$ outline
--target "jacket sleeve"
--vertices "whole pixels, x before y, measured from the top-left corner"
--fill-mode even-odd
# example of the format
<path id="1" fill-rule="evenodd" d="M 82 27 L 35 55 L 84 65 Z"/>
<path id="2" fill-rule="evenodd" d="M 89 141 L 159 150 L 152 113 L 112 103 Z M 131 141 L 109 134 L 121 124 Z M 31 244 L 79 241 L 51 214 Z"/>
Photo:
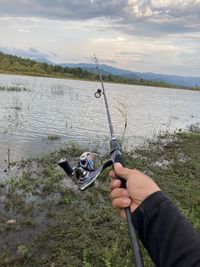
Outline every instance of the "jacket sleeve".
<path id="1" fill-rule="evenodd" d="M 143 244 L 145 246 L 156 266 L 165 267 L 170 267 L 174 266 L 179 267 L 195 267 L 200 266 L 200 235 L 194 231 L 191 225 L 179 211 L 173 203 L 163 192 L 159 191 L 151 195 L 146 199 L 143 202 L 132 214 L 132 220 L 138 232 L 139 237 Z"/>

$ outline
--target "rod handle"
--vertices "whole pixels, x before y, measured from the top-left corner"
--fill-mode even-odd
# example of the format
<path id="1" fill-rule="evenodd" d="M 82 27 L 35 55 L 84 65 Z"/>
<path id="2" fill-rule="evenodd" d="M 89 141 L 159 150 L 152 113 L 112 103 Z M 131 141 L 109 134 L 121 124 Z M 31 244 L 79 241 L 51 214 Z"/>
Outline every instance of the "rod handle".
<path id="1" fill-rule="evenodd" d="M 122 158 L 121 153 L 114 153 L 117 155 L 114 155 L 114 159 L 113 163 L 117 163 L 117 162 L 121 164 L 123 167 L 124 165 L 124 163 Z M 115 177 L 121 181 L 121 188 L 126 188 L 126 180 L 124 178 L 120 177 Z"/>
<path id="2" fill-rule="evenodd" d="M 118 162 L 119 163 L 123 166 L 124 166 L 124 163 L 121 155 L 119 142 L 118 141 L 114 136 L 110 141 L 110 151 L 111 157 L 113 164 Z M 121 186 L 122 188 L 126 188 L 126 180 L 124 178 L 120 177 L 115 177 L 121 181 Z"/>
<path id="3" fill-rule="evenodd" d="M 131 240 L 131 245 L 134 252 L 135 260 L 135 266 L 138 267 L 143 267 L 143 262 L 140 250 L 139 245 L 137 238 L 136 230 L 132 222 L 131 217 L 131 212 L 130 207 L 126 207 L 128 208 L 125 208 L 126 215 L 130 238 Z M 113 153 L 113 163 L 114 163 L 118 162 L 124 166 L 123 160 L 121 154 L 119 150 L 119 153 Z M 121 182 L 121 188 L 126 188 L 126 181 L 124 178 L 120 177 L 116 177 L 117 180 L 118 178 Z"/>

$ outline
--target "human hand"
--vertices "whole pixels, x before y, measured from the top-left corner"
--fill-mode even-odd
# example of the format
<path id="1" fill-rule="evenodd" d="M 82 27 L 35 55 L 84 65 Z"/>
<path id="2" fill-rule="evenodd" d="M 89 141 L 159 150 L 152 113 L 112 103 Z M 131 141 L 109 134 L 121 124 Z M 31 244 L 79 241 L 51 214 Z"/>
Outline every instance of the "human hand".
<path id="1" fill-rule="evenodd" d="M 114 171 L 109 172 L 109 175 L 112 179 L 110 183 L 112 206 L 118 210 L 121 218 L 126 218 L 125 212 L 123 208 L 130 207 L 132 213 L 148 196 L 154 193 L 161 190 L 155 182 L 149 177 L 145 175 L 141 172 L 137 170 L 123 167 L 120 163 L 114 163 Z M 116 177 L 123 177 L 126 181 L 126 189 L 121 188 L 121 181 Z"/>

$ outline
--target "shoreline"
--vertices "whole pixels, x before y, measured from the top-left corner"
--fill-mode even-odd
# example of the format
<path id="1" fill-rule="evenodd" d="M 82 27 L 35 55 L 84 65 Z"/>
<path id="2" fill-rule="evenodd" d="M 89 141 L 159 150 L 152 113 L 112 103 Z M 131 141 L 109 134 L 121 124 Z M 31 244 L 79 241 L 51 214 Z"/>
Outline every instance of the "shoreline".
<path id="1" fill-rule="evenodd" d="M 89 79 L 74 77 L 67 77 L 60 75 L 60 76 L 56 74 L 55 75 L 51 75 L 39 73 L 31 73 L 5 72 L 1 72 L 1 70 L 0 69 L 0 74 L 4 75 L 8 75 L 25 76 L 29 77 L 48 78 L 60 79 L 69 80 L 93 82 L 97 82 L 97 80 L 95 79 Z M 185 90 L 192 91 L 200 91 L 200 89 L 190 88 L 183 88 L 185 87 L 177 86 L 177 87 L 169 84 L 169 85 L 164 86 L 160 85 L 150 85 L 138 83 L 134 83 L 115 81 L 104 81 L 104 83 L 118 84 L 129 85 L 134 85 L 146 87 L 164 88 L 169 89 Z M 147 82 L 148 84 L 148 81 Z"/>
<path id="2" fill-rule="evenodd" d="M 13 266 L 20 267 L 32 266 L 37 267 L 42 266 L 46 267 L 53 266 L 60 267 L 67 266 L 72 267 L 113 266 L 117 267 L 126 266 L 132 266 L 133 261 L 129 238 L 127 231 L 126 223 L 120 219 L 111 205 L 109 197 L 109 186 L 108 169 L 101 174 L 94 186 L 85 191 L 77 190 L 76 178 L 68 178 L 57 165 L 58 159 L 66 157 L 73 167 L 83 151 L 76 143 L 59 151 L 51 153 L 43 158 L 18 162 L 12 165 L 16 174 L 9 175 L 5 181 L 1 181 L 0 192 L 1 190 L 0 207 L 1 214 L 0 223 L 1 234 L 0 243 L 2 247 L 0 258 L 2 266 L 9 267 Z M 200 233 L 200 201 L 199 197 L 200 185 L 199 181 L 200 173 L 200 130 L 198 125 L 192 127 L 187 131 L 182 131 L 172 134 L 168 133 L 158 136 L 156 140 L 150 140 L 147 146 L 137 148 L 129 152 L 123 151 L 124 162 L 127 167 L 139 169 L 154 179 L 162 189 L 175 203 L 193 225 L 196 230 Z M 143 252 L 145 266 L 152 267 L 154 266 L 144 250 Z M 103 158 L 109 158 L 106 154 Z"/>

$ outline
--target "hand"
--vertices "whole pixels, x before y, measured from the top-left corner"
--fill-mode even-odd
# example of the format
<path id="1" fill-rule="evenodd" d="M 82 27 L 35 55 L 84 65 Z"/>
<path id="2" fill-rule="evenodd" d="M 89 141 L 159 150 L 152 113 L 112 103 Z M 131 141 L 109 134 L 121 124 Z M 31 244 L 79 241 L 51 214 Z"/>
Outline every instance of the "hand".
<path id="1" fill-rule="evenodd" d="M 155 192 L 161 191 L 157 184 L 149 177 L 137 170 L 123 167 L 120 163 L 114 163 L 114 171 L 109 172 L 109 176 L 113 179 L 110 183 L 111 194 L 111 198 L 113 207 L 119 211 L 121 217 L 125 219 L 126 217 L 124 209 L 126 207 L 130 207 L 132 213 L 148 196 L 149 196 Z M 117 176 L 126 179 L 126 189 L 121 188 L 121 181 L 118 179 L 116 179 Z"/>

